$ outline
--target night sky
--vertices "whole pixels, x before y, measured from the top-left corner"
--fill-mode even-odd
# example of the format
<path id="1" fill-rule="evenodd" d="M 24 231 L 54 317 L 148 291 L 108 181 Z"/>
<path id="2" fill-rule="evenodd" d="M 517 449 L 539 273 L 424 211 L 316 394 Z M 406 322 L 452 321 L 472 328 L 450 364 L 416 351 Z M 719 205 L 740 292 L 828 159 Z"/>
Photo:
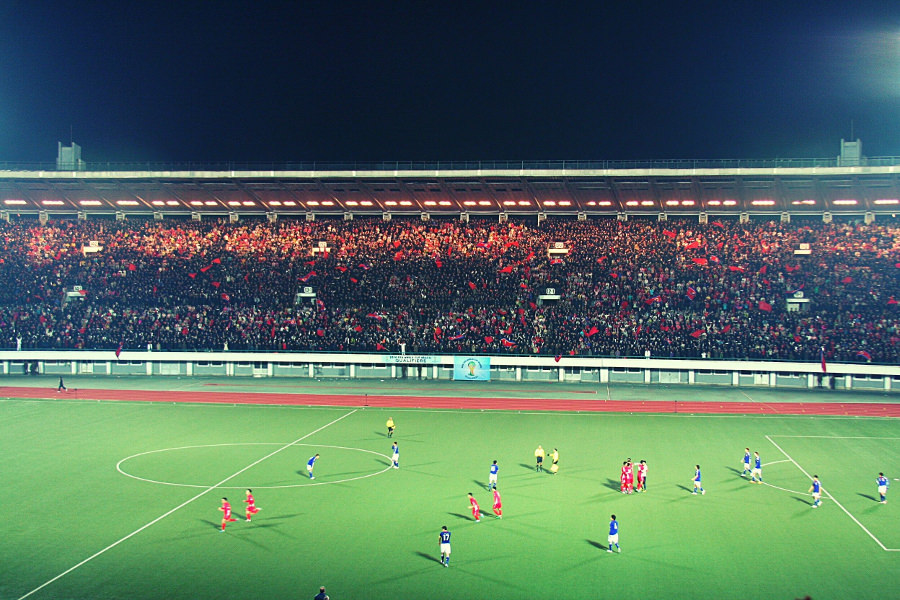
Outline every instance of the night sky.
<path id="1" fill-rule="evenodd" d="M 820 157 L 837 155 L 840 138 L 860 137 L 866 156 L 900 156 L 900 2 L 561 2 L 470 3 L 220 2 L 53 2 L 7 0 L 0 3 L 0 161 L 54 161 L 57 141 L 69 142 L 71 130 L 87 161 L 239 161 L 500 160 Z"/>

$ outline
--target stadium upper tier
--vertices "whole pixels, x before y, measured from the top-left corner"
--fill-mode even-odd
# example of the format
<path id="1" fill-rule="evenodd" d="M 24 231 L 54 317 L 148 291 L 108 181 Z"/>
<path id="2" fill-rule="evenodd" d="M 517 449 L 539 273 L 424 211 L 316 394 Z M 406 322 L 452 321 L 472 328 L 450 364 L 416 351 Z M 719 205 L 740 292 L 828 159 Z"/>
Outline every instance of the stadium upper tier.
<path id="1" fill-rule="evenodd" d="M 471 220 L 369 219 L 266 220 L 61 220 L 42 225 L 32 217 L 0 223 L 0 348 L 47 348 L 212 349 L 340 352 L 483 353 L 614 356 L 712 357 L 818 361 L 823 350 L 828 361 L 898 363 L 900 353 L 900 221 L 887 217 L 874 223 L 845 219 L 827 223 L 816 217 L 803 222 L 719 217 L 701 225 L 694 219 L 549 219 Z"/>
<path id="2" fill-rule="evenodd" d="M 256 163 L 85 163 L 72 170 L 57 170 L 55 165 L 0 164 L 0 211 L 18 213 L 81 214 L 85 217 L 104 213 L 176 215 L 193 214 L 281 215 L 480 214 L 657 214 L 755 214 L 892 213 L 900 204 L 900 156 L 849 160 L 839 158 L 809 159 L 731 160 L 417 162 L 260 164 Z"/>

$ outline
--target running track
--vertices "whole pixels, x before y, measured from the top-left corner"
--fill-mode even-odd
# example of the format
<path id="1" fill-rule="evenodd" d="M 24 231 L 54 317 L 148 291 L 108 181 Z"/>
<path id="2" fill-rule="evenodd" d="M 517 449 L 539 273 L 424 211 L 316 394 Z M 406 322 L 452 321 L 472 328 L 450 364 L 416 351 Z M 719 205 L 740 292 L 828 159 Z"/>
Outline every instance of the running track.
<path id="1" fill-rule="evenodd" d="M 86 400 L 270 405 L 414 408 L 492 410 L 651 413 L 776 415 L 900 417 L 900 403 L 743 402 L 627 401 L 605 400 L 442 397 L 395 395 L 362 395 L 306 394 L 235 392 L 180 392 L 145 390 L 74 389 L 65 392 L 57 392 L 53 389 L 21 387 L 0 387 L 0 397 L 11 398 L 46 399 L 71 398 Z"/>

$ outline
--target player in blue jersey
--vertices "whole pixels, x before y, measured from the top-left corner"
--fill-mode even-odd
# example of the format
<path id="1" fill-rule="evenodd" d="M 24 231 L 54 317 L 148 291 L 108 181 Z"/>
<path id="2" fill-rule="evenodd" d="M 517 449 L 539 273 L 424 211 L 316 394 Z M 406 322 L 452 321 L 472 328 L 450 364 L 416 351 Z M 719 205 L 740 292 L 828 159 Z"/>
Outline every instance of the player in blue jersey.
<path id="1" fill-rule="evenodd" d="M 612 514 L 609 526 L 608 543 L 607 552 L 613 552 L 613 546 L 615 546 L 618 553 L 620 553 L 621 549 L 618 542 L 619 525 L 616 519 L 616 515 Z"/>
<path id="2" fill-rule="evenodd" d="M 393 442 L 392 447 L 392 465 L 394 469 L 399 468 L 399 448 L 397 442 Z"/>
<path id="3" fill-rule="evenodd" d="M 750 481 L 751 483 L 755 483 L 762 484 L 761 464 L 761 460 L 760 456 L 758 452 L 754 452 L 754 464 L 752 472 L 752 477 Z"/>
<path id="4" fill-rule="evenodd" d="M 490 467 L 489 474 L 489 478 L 488 489 L 496 489 L 497 485 L 498 475 L 499 468 L 495 459 Z"/>
<path id="5" fill-rule="evenodd" d="M 449 563 L 451 551 L 451 547 L 450 542 L 451 534 L 448 530 L 447 526 L 443 526 L 441 531 L 439 534 L 440 562 L 445 567 L 449 567 Z"/>
<path id="6" fill-rule="evenodd" d="M 813 500 L 812 508 L 817 508 L 821 503 L 821 487 L 820 482 L 817 475 L 814 475 L 811 487 L 810 487 L 809 491 L 812 495 L 814 502 Z"/>
<path id="7" fill-rule="evenodd" d="M 745 452 L 743 457 L 742 462 L 743 469 L 741 475 L 743 477 L 751 473 L 751 455 L 749 447 L 745 448 Z"/>
<path id="8" fill-rule="evenodd" d="M 319 453 L 317 453 L 307 461 L 307 470 L 309 475 L 309 479 L 311 480 L 315 479 L 313 472 L 314 467 L 316 462 L 319 457 Z"/>
<path id="9" fill-rule="evenodd" d="M 880 504 L 886 504 L 887 502 L 886 497 L 887 489 L 889 486 L 889 480 L 885 477 L 883 472 L 879 472 L 879 476 L 876 481 L 878 492 L 880 496 Z"/>
<path id="10" fill-rule="evenodd" d="M 705 494 L 705 490 L 702 486 L 701 481 L 701 473 L 700 466 L 698 463 L 695 470 L 695 475 L 693 479 L 693 489 L 692 494 L 696 495 L 698 490 L 700 491 L 701 495 Z"/>

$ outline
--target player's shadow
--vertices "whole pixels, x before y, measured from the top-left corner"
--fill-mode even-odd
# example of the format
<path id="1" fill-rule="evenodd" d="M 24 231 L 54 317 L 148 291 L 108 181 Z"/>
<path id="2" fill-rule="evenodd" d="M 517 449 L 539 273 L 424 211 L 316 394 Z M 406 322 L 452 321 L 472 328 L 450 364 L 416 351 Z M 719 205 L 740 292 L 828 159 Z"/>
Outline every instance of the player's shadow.
<path id="1" fill-rule="evenodd" d="M 864 498 L 868 499 L 872 501 L 877 501 L 875 497 L 871 495 L 862 493 L 858 493 L 858 495 Z"/>
<path id="2" fill-rule="evenodd" d="M 807 506 L 812 506 L 812 502 L 808 500 L 805 498 L 794 496 L 793 499 Z"/>
<path id="3" fill-rule="evenodd" d="M 531 465 L 523 463 L 520 463 L 519 466 L 526 469 L 533 471 L 536 471 L 535 465 Z"/>
<path id="4" fill-rule="evenodd" d="M 694 488 L 690 488 L 684 485 L 679 484 L 677 487 L 687 492 L 694 492 Z"/>
<path id="5" fill-rule="evenodd" d="M 472 482 L 477 486 L 482 489 L 490 489 L 489 484 L 483 481 L 478 480 L 473 478 Z"/>
<path id="6" fill-rule="evenodd" d="M 417 551 L 413 554 L 415 554 L 422 558 L 431 562 L 436 562 L 440 564 L 442 562 L 437 558 L 433 555 L 421 551 Z"/>
<path id="7" fill-rule="evenodd" d="M 604 483 L 604 487 L 617 491 L 621 491 L 621 481 L 607 478 L 606 482 Z"/>
<path id="8" fill-rule="evenodd" d="M 737 475 L 741 475 L 742 471 L 737 469 L 738 468 L 731 467 L 727 467 L 729 471 L 730 471 Z"/>
<path id="9" fill-rule="evenodd" d="M 464 515 L 459 513 L 455 513 L 451 512 L 452 513 L 447 513 L 450 515 L 460 519 L 466 520 L 470 520 L 473 518 L 469 515 Z"/>
<path id="10" fill-rule="evenodd" d="M 609 548 L 608 547 L 599 542 L 592 540 L 589 539 L 585 541 L 590 545 L 596 548 L 601 550 L 605 550 Z"/>
<path id="11" fill-rule="evenodd" d="M 205 523 L 212 527 L 216 529 L 221 529 L 221 522 L 215 522 L 204 519 L 201 519 L 201 522 Z"/>

